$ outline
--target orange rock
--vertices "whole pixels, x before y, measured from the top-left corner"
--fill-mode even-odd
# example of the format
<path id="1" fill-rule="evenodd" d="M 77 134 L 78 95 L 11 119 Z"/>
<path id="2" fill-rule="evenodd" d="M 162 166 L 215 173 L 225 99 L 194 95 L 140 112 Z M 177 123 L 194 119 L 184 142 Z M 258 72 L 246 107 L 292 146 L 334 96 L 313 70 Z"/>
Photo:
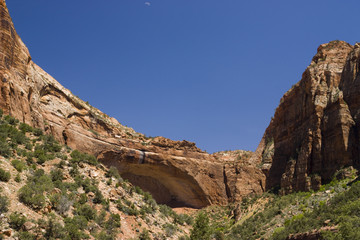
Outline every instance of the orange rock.
<path id="1" fill-rule="evenodd" d="M 360 100 L 358 92 L 360 88 L 360 80 L 357 76 L 360 48 L 341 41 L 334 41 L 320 46 L 310 65 L 303 74 L 302 79 L 289 90 L 282 98 L 273 118 L 270 123 L 257 150 L 256 159 L 263 165 L 262 169 L 267 176 L 266 189 L 281 187 L 281 193 L 288 193 L 294 191 L 306 191 L 312 189 L 318 189 L 321 183 L 331 180 L 335 172 L 345 166 L 357 165 L 359 161 L 358 147 L 359 139 L 359 131 L 357 114 L 360 106 Z"/>
<path id="2" fill-rule="evenodd" d="M 213 204 L 225 204 L 237 198 L 250 193 L 257 193 L 261 190 L 258 179 L 261 172 L 254 170 L 247 170 L 244 175 L 234 174 L 234 168 L 225 167 L 223 162 L 218 162 L 214 157 L 198 149 L 195 144 L 187 141 L 175 141 L 161 137 L 148 138 L 128 127 L 123 126 L 116 120 L 108 116 L 75 96 L 32 61 L 28 50 L 19 37 L 15 30 L 4 0 L 0 0 L 2 14 L 0 16 L 1 23 L 0 30 L 1 35 L 0 62 L 0 106 L 5 112 L 35 127 L 43 129 L 46 133 L 51 134 L 59 141 L 75 149 L 93 154 L 98 157 L 101 162 L 108 166 L 116 166 L 125 178 L 151 192 L 159 202 L 175 205 L 189 206 L 198 208 Z M 251 180 L 254 172 L 256 180 Z M 245 177 L 252 183 L 247 184 Z M 227 186 L 230 181 L 233 186 Z M 240 177 L 240 181 L 234 178 Z"/>

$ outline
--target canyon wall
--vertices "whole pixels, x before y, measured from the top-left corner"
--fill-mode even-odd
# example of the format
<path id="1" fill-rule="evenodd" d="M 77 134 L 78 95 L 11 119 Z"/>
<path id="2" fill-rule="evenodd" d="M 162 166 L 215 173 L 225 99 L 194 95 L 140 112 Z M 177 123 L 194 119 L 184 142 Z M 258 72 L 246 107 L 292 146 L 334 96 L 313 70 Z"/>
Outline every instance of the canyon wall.
<path id="1" fill-rule="evenodd" d="M 359 141 L 358 118 L 359 106 L 358 93 L 360 89 L 359 68 L 359 43 L 354 46 L 342 41 L 334 41 L 320 46 L 310 65 L 303 74 L 302 79 L 289 90 L 281 99 L 280 104 L 276 110 L 270 124 L 266 130 L 257 150 L 257 159 L 261 159 L 262 170 L 266 175 L 266 189 L 281 188 L 281 193 L 289 193 L 293 191 L 306 191 L 312 189 L 318 189 L 321 184 L 330 181 L 337 170 L 349 166 L 358 166 L 359 158 Z"/>
<path id="2" fill-rule="evenodd" d="M 264 181 L 264 176 L 255 164 L 244 163 L 244 171 L 240 171 L 235 159 L 225 161 L 198 149 L 195 144 L 187 141 L 173 141 L 162 137 L 148 138 L 128 127 L 123 126 L 115 119 L 108 116 L 75 96 L 33 62 L 28 50 L 16 32 L 4 0 L 0 0 L 0 89 L 0 107 L 5 112 L 32 126 L 43 129 L 47 133 L 52 135 L 59 141 L 75 149 L 94 154 L 103 163 L 108 166 L 116 166 L 124 178 L 152 193 L 157 202 L 174 206 L 187 206 L 199 208 L 212 204 L 226 204 L 230 201 L 240 200 L 244 195 L 260 193 L 264 190 L 259 183 Z"/>
<path id="3" fill-rule="evenodd" d="M 360 44 L 351 45 L 342 41 L 334 41 L 320 46 L 310 65 L 304 72 L 301 80 L 296 84 L 281 98 L 280 103 L 255 153 L 237 152 L 224 152 L 216 154 L 209 154 L 197 148 L 195 144 L 187 141 L 175 141 L 161 137 L 149 138 L 127 127 L 75 96 L 33 62 L 29 52 L 15 30 L 4 0 L 0 0 L 0 107 L 4 112 L 17 118 L 54 136 L 59 141 L 75 149 L 94 154 L 103 163 L 108 166 L 116 166 L 124 178 L 152 193 L 157 202 L 174 206 L 187 206 L 199 208 L 213 204 L 224 204 L 237 201 L 250 194 L 258 194 L 273 188 L 280 188 L 284 194 L 296 191 L 305 191 L 319 188 L 321 184 L 330 181 L 337 170 L 349 166 L 359 167 L 360 157 L 359 141 L 360 103 L 358 95 L 360 88 L 359 70 L 360 66 Z"/>

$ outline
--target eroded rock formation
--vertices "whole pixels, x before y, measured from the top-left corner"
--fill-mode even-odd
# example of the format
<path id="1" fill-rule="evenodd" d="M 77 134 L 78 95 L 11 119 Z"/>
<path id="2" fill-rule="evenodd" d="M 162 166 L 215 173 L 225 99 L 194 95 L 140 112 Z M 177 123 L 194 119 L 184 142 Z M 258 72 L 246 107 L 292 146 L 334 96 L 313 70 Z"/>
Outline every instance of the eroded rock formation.
<path id="1" fill-rule="evenodd" d="M 272 120 L 264 135 L 262 140 L 257 150 L 257 158 L 261 159 L 262 167 L 267 176 L 266 185 L 267 189 L 280 186 L 283 193 L 288 193 L 294 191 L 316 189 L 323 183 L 331 179 L 336 170 L 350 165 L 357 166 L 359 161 L 359 144 L 358 115 L 360 102 L 358 96 L 360 88 L 359 69 L 359 45 L 352 46 L 344 41 L 334 41 L 320 46 L 310 65 L 303 74 L 302 79 L 283 96 Z"/>
<path id="2" fill-rule="evenodd" d="M 72 148 L 91 153 L 98 157 L 105 165 L 117 167 L 122 175 L 134 183 L 151 192 L 158 202 L 176 206 L 189 206 L 198 208 L 213 204 L 225 204 L 233 200 L 237 200 L 247 194 L 254 193 L 259 193 L 263 190 L 258 184 L 263 180 L 263 176 L 254 164 L 243 163 L 246 167 L 239 169 L 239 166 L 229 160 L 225 162 L 198 149 L 195 144 L 185 141 L 174 141 L 160 137 L 154 138 L 148 138 L 130 128 L 123 126 L 119 122 L 86 103 L 71 93 L 32 61 L 28 50 L 16 32 L 4 0 L 0 0 L 0 32 L 1 36 L 0 55 L 0 106 L 5 112 L 31 125 L 45 130 L 48 134 L 52 134 L 56 139 Z"/>

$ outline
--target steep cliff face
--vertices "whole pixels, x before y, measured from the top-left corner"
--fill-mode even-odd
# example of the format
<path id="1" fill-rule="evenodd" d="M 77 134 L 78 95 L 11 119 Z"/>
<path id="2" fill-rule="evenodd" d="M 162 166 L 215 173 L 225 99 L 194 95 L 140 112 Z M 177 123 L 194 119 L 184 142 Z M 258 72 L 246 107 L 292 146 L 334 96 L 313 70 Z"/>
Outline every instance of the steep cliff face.
<path id="1" fill-rule="evenodd" d="M 359 70 L 358 45 L 352 46 L 346 42 L 334 41 L 320 46 L 310 65 L 303 74 L 302 79 L 283 96 L 272 120 L 264 135 L 262 140 L 257 150 L 258 156 L 262 163 L 262 169 L 267 174 L 266 189 L 280 186 L 284 194 L 297 190 L 303 191 L 318 188 L 322 182 L 329 181 L 336 170 L 349 165 L 356 165 L 358 161 L 358 151 L 359 141 L 357 116 L 359 109 L 359 102 L 357 94 L 359 86 L 358 68 Z"/>
<path id="2" fill-rule="evenodd" d="M 198 208 L 213 204 L 225 204 L 235 198 L 240 199 L 244 194 L 231 194 L 231 189 L 236 189 L 235 179 L 240 173 L 234 173 L 237 166 L 225 167 L 223 162 L 197 148 L 194 143 L 183 141 L 174 141 L 160 137 L 154 138 L 148 138 L 130 128 L 123 126 L 119 122 L 86 103 L 71 93 L 32 61 L 28 50 L 15 31 L 14 27 L 4 0 L 0 0 L 0 33 L 1 37 L 0 54 L 0 106 L 5 112 L 31 125 L 45 130 L 48 134 L 52 134 L 59 141 L 75 149 L 94 154 L 107 166 L 116 165 L 123 177 L 151 192 L 158 202 L 176 206 L 189 206 Z M 243 193 L 259 193 L 262 188 L 250 189 Z M 233 182 L 233 187 L 229 189 L 228 182 Z M 256 184 L 260 181 L 256 179 Z"/>

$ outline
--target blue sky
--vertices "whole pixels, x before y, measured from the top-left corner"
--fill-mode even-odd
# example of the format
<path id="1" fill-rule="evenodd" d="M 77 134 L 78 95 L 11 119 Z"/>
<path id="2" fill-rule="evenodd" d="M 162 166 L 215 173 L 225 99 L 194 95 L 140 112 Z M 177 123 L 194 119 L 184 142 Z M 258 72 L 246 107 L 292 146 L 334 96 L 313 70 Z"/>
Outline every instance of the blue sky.
<path id="1" fill-rule="evenodd" d="M 314 1 L 264 0 L 245 1 L 237 0 L 162 0 L 145 1 L 137 0 L 64 0 L 60 1 L 38 0 L 7 0 L 8 7 L 18 33 L 28 47 L 34 61 L 76 95 L 116 119 L 121 123 L 149 136 L 162 136 L 176 140 L 187 140 L 196 142 L 197 146 L 209 152 L 240 149 L 255 150 L 283 94 L 300 79 L 303 72 L 320 44 L 334 40 L 344 40 L 352 44 L 360 40 L 360 33 L 358 29 L 360 1 L 318 0 Z"/>

